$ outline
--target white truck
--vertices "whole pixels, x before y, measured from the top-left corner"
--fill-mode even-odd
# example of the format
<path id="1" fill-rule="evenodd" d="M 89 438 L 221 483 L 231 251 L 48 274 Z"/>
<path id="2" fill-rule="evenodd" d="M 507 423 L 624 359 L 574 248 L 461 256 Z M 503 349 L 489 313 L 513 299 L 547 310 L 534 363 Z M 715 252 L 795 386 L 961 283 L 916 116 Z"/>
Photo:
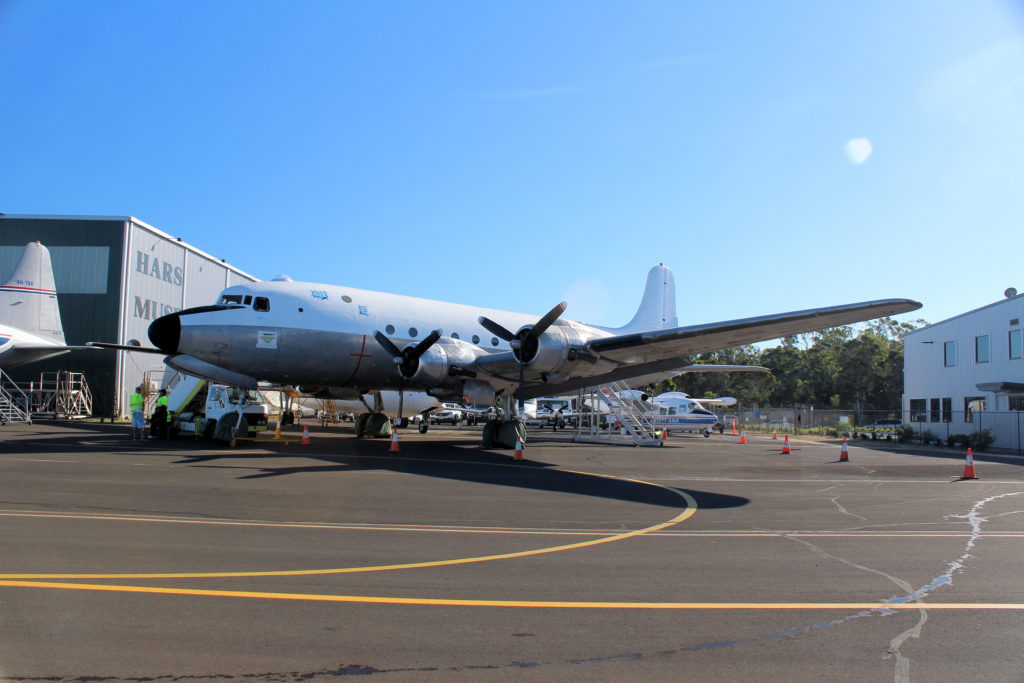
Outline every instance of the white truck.
<path id="1" fill-rule="evenodd" d="M 184 375 L 168 396 L 169 426 L 173 433 L 199 434 L 206 438 L 230 442 L 239 437 L 252 436 L 267 429 L 268 407 L 259 392 L 209 382 L 189 375 Z"/>

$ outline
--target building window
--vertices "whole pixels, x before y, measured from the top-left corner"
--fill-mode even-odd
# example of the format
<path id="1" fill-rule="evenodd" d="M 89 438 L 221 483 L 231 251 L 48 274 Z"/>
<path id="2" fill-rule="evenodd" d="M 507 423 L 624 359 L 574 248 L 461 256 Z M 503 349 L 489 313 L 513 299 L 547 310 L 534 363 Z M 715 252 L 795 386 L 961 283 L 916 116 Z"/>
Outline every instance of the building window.
<path id="1" fill-rule="evenodd" d="M 986 410 L 986 399 L 983 397 L 964 397 L 964 423 L 973 423 L 973 417 L 975 412 L 983 411 Z"/>
<path id="2" fill-rule="evenodd" d="M 952 401 L 951 397 L 947 398 L 941 398 L 942 412 L 942 422 L 947 423 L 952 422 Z"/>
<path id="3" fill-rule="evenodd" d="M 956 367 L 956 341 L 948 341 L 944 343 L 944 363 L 945 367 Z"/>
<path id="4" fill-rule="evenodd" d="M 1024 411 L 1024 395 L 1011 395 L 1008 402 L 1009 410 L 1014 411 Z"/>
<path id="5" fill-rule="evenodd" d="M 922 423 L 927 421 L 926 403 L 926 399 L 910 399 L 910 421 L 913 422 Z"/>
<path id="6" fill-rule="evenodd" d="M 937 423 L 941 421 L 941 403 L 939 398 L 932 398 L 930 401 L 930 422 Z"/>
<path id="7" fill-rule="evenodd" d="M 1024 347 L 1022 347 L 1022 331 L 1018 329 L 1009 331 L 1009 359 L 1021 359 L 1024 351 Z"/>
<path id="8" fill-rule="evenodd" d="M 986 363 L 990 362 L 990 339 L 989 335 L 975 336 L 975 349 L 976 363 Z"/>

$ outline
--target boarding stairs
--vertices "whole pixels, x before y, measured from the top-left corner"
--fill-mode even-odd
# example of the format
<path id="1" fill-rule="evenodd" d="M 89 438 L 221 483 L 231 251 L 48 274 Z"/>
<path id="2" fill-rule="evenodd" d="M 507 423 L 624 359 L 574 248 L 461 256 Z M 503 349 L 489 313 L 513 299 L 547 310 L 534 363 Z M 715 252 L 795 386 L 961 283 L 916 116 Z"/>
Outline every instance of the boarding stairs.
<path id="1" fill-rule="evenodd" d="M 581 411 L 588 406 L 591 414 L 582 413 L 577 421 L 577 432 L 573 441 L 601 443 L 630 443 L 635 446 L 647 446 L 662 445 L 662 441 L 658 439 L 654 423 L 654 414 L 650 406 L 639 399 L 633 397 L 629 387 L 622 382 L 611 382 L 580 391 L 577 403 Z M 600 416 L 607 412 L 606 421 Z M 606 422 L 607 426 L 602 429 L 601 422 Z"/>
<path id="2" fill-rule="evenodd" d="M 54 418 L 79 419 L 92 417 L 93 398 L 84 374 L 67 371 L 41 373 L 39 382 L 30 382 L 29 387 L 32 414 L 43 415 L 50 415 Z"/>
<path id="3" fill-rule="evenodd" d="M 28 396 L 0 369 L 0 423 L 17 422 L 31 423 L 31 416 L 29 411 L 30 401 Z"/>

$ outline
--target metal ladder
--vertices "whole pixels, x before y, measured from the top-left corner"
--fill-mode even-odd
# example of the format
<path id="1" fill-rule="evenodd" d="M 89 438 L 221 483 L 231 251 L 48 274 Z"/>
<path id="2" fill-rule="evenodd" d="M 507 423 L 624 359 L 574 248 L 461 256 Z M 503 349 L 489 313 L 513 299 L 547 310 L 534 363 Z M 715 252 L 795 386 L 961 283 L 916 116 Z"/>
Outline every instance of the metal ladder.
<path id="1" fill-rule="evenodd" d="M 589 417 L 581 412 L 574 441 L 607 443 L 614 442 L 630 442 L 635 446 L 651 446 L 664 444 L 657 436 L 654 424 L 654 414 L 646 403 L 629 396 L 629 387 L 621 382 L 611 382 L 580 391 L 577 404 L 582 412 L 584 406 L 590 406 L 592 413 Z M 606 405 L 609 416 L 605 430 L 600 427 L 600 415 Z M 589 398 L 585 397 L 589 392 Z"/>

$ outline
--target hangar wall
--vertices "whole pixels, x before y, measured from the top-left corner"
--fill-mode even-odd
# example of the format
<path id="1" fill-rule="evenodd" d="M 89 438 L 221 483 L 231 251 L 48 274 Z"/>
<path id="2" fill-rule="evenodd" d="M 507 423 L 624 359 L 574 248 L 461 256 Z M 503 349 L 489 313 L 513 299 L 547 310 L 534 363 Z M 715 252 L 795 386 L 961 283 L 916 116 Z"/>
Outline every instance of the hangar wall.
<path id="1" fill-rule="evenodd" d="M 213 303 L 222 288 L 256 278 L 135 218 L 124 216 L 53 216 L 0 214 L 0 281 L 9 277 L 26 243 L 37 240 L 50 250 L 66 343 L 77 346 L 88 341 L 111 341 L 123 344 L 133 340 L 150 347 L 147 331 L 150 322 L 161 315 L 188 307 Z M 126 415 L 129 395 L 147 374 L 159 382 L 166 368 L 161 355 L 105 351 L 76 351 L 48 360 L 11 369 L 7 373 L 20 384 L 39 380 L 41 374 L 65 370 L 84 373 L 94 396 L 94 414 L 98 416 Z"/>

